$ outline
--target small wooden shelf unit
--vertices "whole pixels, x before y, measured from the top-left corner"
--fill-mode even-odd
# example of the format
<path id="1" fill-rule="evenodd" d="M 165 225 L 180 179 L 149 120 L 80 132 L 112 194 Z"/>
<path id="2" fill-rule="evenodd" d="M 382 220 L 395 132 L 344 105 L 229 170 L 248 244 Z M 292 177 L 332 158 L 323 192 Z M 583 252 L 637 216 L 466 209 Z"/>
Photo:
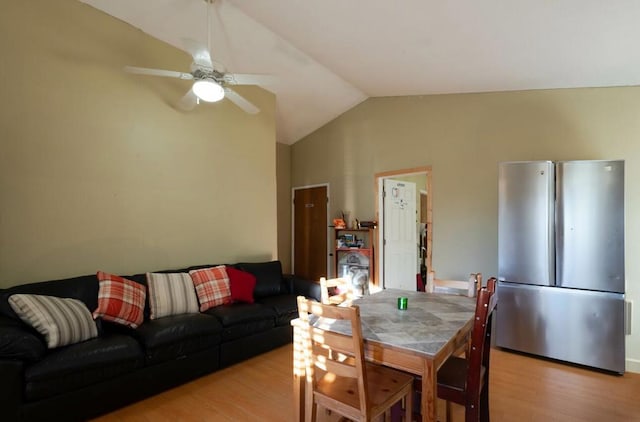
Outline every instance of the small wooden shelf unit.
<path id="1" fill-rule="evenodd" d="M 346 276 L 359 277 L 366 275 L 368 282 L 373 282 L 374 274 L 374 228 L 351 229 L 341 228 L 335 228 L 334 258 L 335 272 L 336 277 L 342 277 Z"/>

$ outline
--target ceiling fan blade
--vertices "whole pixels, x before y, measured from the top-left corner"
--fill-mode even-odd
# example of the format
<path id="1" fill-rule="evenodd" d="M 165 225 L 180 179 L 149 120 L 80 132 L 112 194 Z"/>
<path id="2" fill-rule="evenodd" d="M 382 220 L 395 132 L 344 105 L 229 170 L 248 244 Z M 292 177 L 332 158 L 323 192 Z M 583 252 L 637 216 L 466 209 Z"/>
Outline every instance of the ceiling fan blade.
<path id="1" fill-rule="evenodd" d="M 194 109 L 194 108 L 197 103 L 197 98 L 195 94 L 192 89 L 188 89 L 190 90 L 181 98 L 177 104 L 177 107 L 182 110 L 186 111 L 190 111 Z"/>
<path id="2" fill-rule="evenodd" d="M 193 58 L 194 63 L 195 63 L 199 66 L 208 68 L 213 70 L 213 64 L 211 59 L 210 54 L 206 46 L 195 40 L 188 38 L 182 38 L 182 42 L 186 50 L 190 53 Z"/>
<path id="3" fill-rule="evenodd" d="M 225 90 L 225 97 L 228 99 L 240 108 L 246 112 L 250 114 L 256 114 L 260 112 L 260 109 L 239 94 L 231 89 L 227 87 Z"/>
<path id="4" fill-rule="evenodd" d="M 245 74 L 229 73 L 224 75 L 224 79 L 228 84 L 235 85 L 268 85 L 273 84 L 276 80 L 275 76 L 264 74 Z"/>
<path id="5" fill-rule="evenodd" d="M 157 69 L 145 68 L 130 66 L 125 66 L 124 69 L 127 72 L 135 74 L 139 74 L 157 76 L 179 78 L 179 79 L 188 80 L 193 79 L 193 75 L 189 73 Z"/>

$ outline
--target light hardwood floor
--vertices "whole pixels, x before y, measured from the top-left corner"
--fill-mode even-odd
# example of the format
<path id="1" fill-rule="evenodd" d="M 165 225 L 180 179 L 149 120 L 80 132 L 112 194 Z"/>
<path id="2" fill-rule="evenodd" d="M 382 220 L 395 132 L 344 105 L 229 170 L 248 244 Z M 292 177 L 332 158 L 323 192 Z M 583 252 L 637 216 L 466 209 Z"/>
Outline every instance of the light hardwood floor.
<path id="1" fill-rule="evenodd" d="M 640 421 L 640 374 L 611 375 L 494 349 L 491 356 L 490 405 L 492 422 L 621 422 Z M 289 345 L 201 378 L 179 387 L 96 419 L 100 422 L 148 422 L 254 421 L 292 421 L 292 349 Z M 454 421 L 464 421 L 463 408 L 454 406 Z M 321 421 L 335 421 L 335 414 L 328 416 L 322 412 Z"/>

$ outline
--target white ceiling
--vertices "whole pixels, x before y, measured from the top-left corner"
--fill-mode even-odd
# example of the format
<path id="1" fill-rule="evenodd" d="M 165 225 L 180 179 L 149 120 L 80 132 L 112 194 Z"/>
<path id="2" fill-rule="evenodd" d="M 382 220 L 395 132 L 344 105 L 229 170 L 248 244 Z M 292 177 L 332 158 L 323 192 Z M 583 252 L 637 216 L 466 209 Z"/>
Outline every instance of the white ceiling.
<path id="1" fill-rule="evenodd" d="M 234 73 L 269 73 L 277 80 L 265 88 L 277 94 L 277 140 L 290 145 L 369 97 L 555 88 L 640 85 L 640 0 L 316 0 L 216 0 L 213 17 L 212 57 Z M 182 49 L 181 38 L 192 38 L 207 44 L 206 3 L 202 0 L 81 0 L 140 29 L 154 37 Z M 130 63 L 137 66 L 158 67 L 156 63 Z"/>

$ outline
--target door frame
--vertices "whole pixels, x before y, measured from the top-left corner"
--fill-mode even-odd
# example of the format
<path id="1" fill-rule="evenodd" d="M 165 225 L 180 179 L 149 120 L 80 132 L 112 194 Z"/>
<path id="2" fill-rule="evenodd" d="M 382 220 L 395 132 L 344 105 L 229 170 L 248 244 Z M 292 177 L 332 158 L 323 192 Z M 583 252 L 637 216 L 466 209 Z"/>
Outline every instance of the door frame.
<path id="1" fill-rule="evenodd" d="M 423 166 L 419 167 L 405 169 L 382 172 L 374 174 L 374 185 L 376 202 L 375 205 L 375 213 L 377 224 L 377 246 L 374 251 L 376 265 L 375 272 L 375 284 L 381 287 L 384 285 L 384 243 L 383 186 L 383 180 L 396 177 L 406 176 L 420 174 L 426 174 L 426 186 L 422 187 L 415 187 L 419 190 L 427 189 L 426 244 L 426 264 L 429 271 L 432 271 L 432 254 L 433 222 L 432 203 L 433 199 L 432 182 L 432 166 Z"/>
<path id="2" fill-rule="evenodd" d="M 330 219 L 329 211 L 330 207 L 330 188 L 329 183 L 319 183 L 321 184 L 316 184 L 292 187 L 291 194 L 291 270 L 294 275 L 295 273 L 295 206 L 294 202 L 295 196 L 295 191 L 305 189 L 320 187 L 326 187 L 327 196 L 326 209 L 327 220 L 326 225 L 327 250 L 326 251 L 327 273 L 328 278 L 330 276 L 331 260 L 329 259 L 330 251 L 330 229 L 329 225 Z"/>

